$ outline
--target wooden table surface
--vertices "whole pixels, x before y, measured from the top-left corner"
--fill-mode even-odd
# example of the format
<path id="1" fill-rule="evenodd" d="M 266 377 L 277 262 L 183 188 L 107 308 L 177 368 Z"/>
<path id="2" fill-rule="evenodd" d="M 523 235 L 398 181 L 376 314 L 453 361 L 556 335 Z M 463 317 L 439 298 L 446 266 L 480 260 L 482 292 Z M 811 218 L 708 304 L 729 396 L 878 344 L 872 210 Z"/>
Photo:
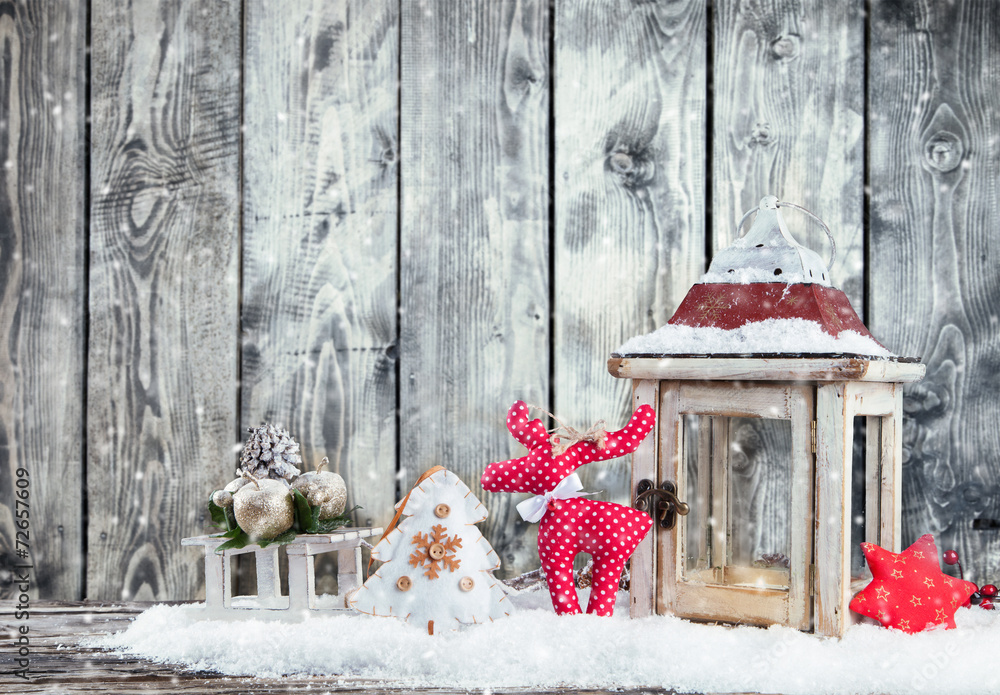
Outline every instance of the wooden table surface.
<path id="1" fill-rule="evenodd" d="M 15 620 L 15 602 L 0 600 L 0 651 L 3 670 L 0 674 L 0 693 L 15 693 L 26 695 L 34 693 L 193 693 L 248 694 L 356 693 L 368 695 L 417 692 L 446 693 L 470 692 L 435 688 L 415 688 L 406 684 L 354 678 L 322 677 L 250 678 L 225 676 L 218 673 L 192 670 L 179 665 L 157 664 L 79 645 L 82 638 L 124 630 L 134 617 L 152 604 L 145 603 L 120 603 L 35 601 L 31 603 L 29 620 Z M 17 628 L 25 624 L 29 625 L 30 647 L 30 680 L 25 681 L 11 674 L 17 650 Z M 569 692 L 600 694 L 610 692 L 603 690 L 566 690 L 494 689 L 490 693 Z M 637 690 L 614 690 L 615 693 L 667 694 L 676 692 L 655 687 Z"/>

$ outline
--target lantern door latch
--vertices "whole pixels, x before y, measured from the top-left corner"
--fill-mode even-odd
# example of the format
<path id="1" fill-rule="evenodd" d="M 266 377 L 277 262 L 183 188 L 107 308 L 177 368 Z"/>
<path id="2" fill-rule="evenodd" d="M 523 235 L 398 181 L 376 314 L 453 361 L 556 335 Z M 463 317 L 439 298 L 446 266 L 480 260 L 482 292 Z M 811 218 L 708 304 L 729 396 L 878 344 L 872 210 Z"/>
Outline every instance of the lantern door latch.
<path id="1" fill-rule="evenodd" d="M 649 513 L 662 529 L 670 529 L 675 526 L 677 515 L 687 515 L 690 510 L 689 505 L 678 498 L 676 485 L 670 481 L 663 481 L 660 487 L 656 488 L 651 480 L 643 479 L 637 484 L 634 507 Z"/>

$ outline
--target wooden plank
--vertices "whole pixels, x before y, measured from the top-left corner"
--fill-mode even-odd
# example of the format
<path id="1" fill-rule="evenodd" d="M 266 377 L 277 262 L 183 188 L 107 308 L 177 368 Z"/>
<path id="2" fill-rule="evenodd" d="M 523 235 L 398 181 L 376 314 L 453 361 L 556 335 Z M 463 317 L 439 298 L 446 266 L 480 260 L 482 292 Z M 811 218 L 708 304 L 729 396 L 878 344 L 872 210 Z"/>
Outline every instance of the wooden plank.
<path id="1" fill-rule="evenodd" d="M 650 503 L 650 512 L 655 521 L 653 527 L 645 538 L 637 546 L 630 559 L 630 617 L 637 618 L 652 615 L 655 611 L 655 591 L 657 536 L 669 531 L 661 531 L 656 523 L 655 505 Z M 631 488 L 633 501 L 639 482 L 644 479 L 652 481 L 657 488 L 662 480 L 658 471 L 658 440 L 654 433 L 650 433 L 640 444 L 632 456 L 631 477 Z M 634 381 L 633 386 L 633 411 L 644 405 L 649 405 L 657 414 L 653 417 L 659 418 L 660 395 L 659 381 Z"/>
<path id="2" fill-rule="evenodd" d="M 706 382 L 684 382 L 680 385 L 681 411 L 716 416 L 723 416 L 735 418 L 765 418 L 788 419 L 792 417 L 796 403 L 790 400 L 775 401 L 775 389 L 773 385 L 748 384 L 704 381 Z"/>
<path id="3" fill-rule="evenodd" d="M 85 297 L 84 120 L 85 5 L 71 2 L 29 3 L 1 2 L 0 7 L 0 181 L 0 490 L 0 563 L 7 568 L 30 561 L 34 566 L 30 597 L 77 598 L 83 597 L 82 504 Z M 18 468 L 27 470 L 28 496 L 18 507 L 14 494 Z M 30 558 L 17 557 L 16 532 L 27 533 Z M 20 594 L 11 582 L 0 584 L 0 599 Z M 17 528 L 16 522 L 28 520 L 28 529 Z"/>
<path id="4" fill-rule="evenodd" d="M 438 463 L 453 471 L 475 492 L 485 464 L 518 455 L 518 446 L 505 430 L 505 409 L 516 399 L 546 406 L 549 392 L 548 151 L 549 87 L 548 2 L 506 0 L 493 3 L 438 3 L 432 11 L 415 2 L 402 3 L 402 151 L 406 153 L 402 170 L 400 389 L 400 488 L 405 493 L 423 471 Z M 499 577 L 538 567 L 534 527 L 522 522 L 514 509 L 518 497 L 501 494 L 482 497 L 491 513 L 482 530 L 504 563 Z"/>
<path id="5" fill-rule="evenodd" d="M 657 427 L 653 434 L 658 436 L 659 471 L 661 480 L 673 480 L 684 502 L 685 491 L 689 489 L 688 474 L 680 447 L 683 429 L 679 411 L 679 383 L 665 381 L 660 383 L 660 404 Z M 676 609 L 678 583 L 680 578 L 678 568 L 685 561 L 688 525 L 692 520 L 682 514 L 672 531 L 658 533 L 654 558 L 657 583 L 654 600 L 656 614 L 670 613 Z M 701 484 L 700 478 L 695 484 Z"/>
<path id="6" fill-rule="evenodd" d="M 360 526 L 389 521 L 395 500 L 396 398 L 396 248 L 398 156 L 398 3 L 391 0 L 277 3 L 252 0 L 246 6 L 244 201 L 242 427 L 256 426 L 265 421 L 282 423 L 302 446 L 303 470 L 313 470 L 325 455 L 347 484 L 349 506 L 363 505 L 355 520 Z"/>
<path id="7" fill-rule="evenodd" d="M 677 603 L 683 606 L 683 615 L 698 620 L 720 621 L 720 616 L 725 616 L 726 620 L 743 624 L 758 625 L 787 624 L 789 607 L 787 591 L 782 590 L 724 586 L 700 585 L 687 582 L 680 582 L 677 587 Z"/>
<path id="8" fill-rule="evenodd" d="M 618 378 L 647 379 L 803 381 L 862 381 L 913 382 L 923 378 L 925 365 L 884 360 L 868 361 L 859 358 L 832 358 L 611 358 L 608 362 L 608 371 Z"/>
<path id="9" fill-rule="evenodd" d="M 1000 519 L 1000 497 L 988 493 L 1000 473 L 1000 442 L 995 424 L 1000 416 L 1000 401 L 996 397 L 1000 342 L 996 341 L 1000 295 L 1000 243 L 996 235 L 996 212 L 1000 205 L 1000 181 L 993 155 L 1000 123 L 1000 4 L 967 0 L 951 3 L 872 2 L 870 94 L 871 112 L 872 258 L 884 271 L 871 275 L 871 327 L 894 349 L 924 357 L 928 377 L 905 391 L 904 411 L 909 416 L 904 432 L 903 548 L 923 533 L 934 532 L 938 547 L 958 550 L 968 579 L 981 583 L 1000 575 L 1000 533 L 972 529 L 974 519 Z"/>
<path id="10" fill-rule="evenodd" d="M 664 3 L 637 3 L 626 0 L 561 0 L 556 3 L 555 112 L 554 411 L 566 422 L 583 429 L 602 418 L 615 428 L 626 422 L 630 406 L 628 385 L 608 379 L 603 369 L 604 358 L 631 336 L 646 333 L 666 323 L 692 283 L 704 270 L 704 186 L 707 36 L 705 0 Z M 620 459 L 580 469 L 586 489 L 606 491 L 600 498 L 628 504 L 628 477 Z"/>
<path id="11" fill-rule="evenodd" d="M 756 208 L 762 196 L 771 194 L 812 211 L 827 223 L 837 240 L 837 259 L 830 271 L 835 285 L 844 290 L 859 315 L 864 315 L 864 270 L 863 207 L 865 112 L 864 75 L 865 0 L 830 3 L 800 3 L 781 0 L 758 2 L 722 2 L 714 4 L 713 217 L 713 240 L 716 250 L 732 243 L 735 225 L 746 211 Z M 829 260 L 828 244 L 820 226 L 794 210 L 783 213 L 794 237 Z"/>
<path id="12" fill-rule="evenodd" d="M 881 418 L 882 451 L 881 456 L 882 461 L 880 487 L 882 493 L 879 507 L 881 516 L 881 545 L 889 551 L 898 553 L 902 551 L 902 501 L 903 435 L 904 429 L 903 390 L 902 386 L 895 386 L 894 391 L 896 404 L 893 416 Z"/>
<path id="13" fill-rule="evenodd" d="M 850 576 L 851 486 L 853 428 L 848 424 L 854 420 L 848 401 L 849 384 L 832 383 L 820 387 L 817 392 L 816 414 L 817 422 L 817 446 L 815 466 L 816 493 L 814 554 L 816 570 L 813 605 L 814 633 L 821 635 L 841 637 L 850 625 L 848 605 L 851 597 Z"/>
<path id="14" fill-rule="evenodd" d="M 790 494 L 791 500 L 787 506 L 772 501 L 773 514 L 779 515 L 787 508 L 789 516 L 789 624 L 801 630 L 809 630 L 812 619 L 812 605 L 811 564 L 814 559 L 813 529 L 815 468 L 812 447 L 812 427 L 815 410 L 814 389 L 810 386 L 789 387 L 787 397 L 793 404 L 791 451 L 792 462 L 790 479 L 773 487 L 772 495 L 779 498 Z"/>
<path id="15" fill-rule="evenodd" d="M 224 3 L 96 0 L 92 5 L 92 182 L 87 467 L 89 518 L 87 596 L 140 599 L 190 598 L 203 592 L 201 568 L 179 539 L 205 530 L 205 497 L 233 468 L 232 440 L 236 427 L 238 289 L 238 204 L 240 13 L 238 5 Z"/>

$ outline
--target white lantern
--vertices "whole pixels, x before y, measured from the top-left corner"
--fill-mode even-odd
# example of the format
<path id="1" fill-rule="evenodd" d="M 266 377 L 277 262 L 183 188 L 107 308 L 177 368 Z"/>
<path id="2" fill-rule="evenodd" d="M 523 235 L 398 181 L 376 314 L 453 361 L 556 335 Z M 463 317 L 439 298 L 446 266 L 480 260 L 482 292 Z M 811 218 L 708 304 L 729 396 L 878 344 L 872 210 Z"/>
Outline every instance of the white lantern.
<path id="1" fill-rule="evenodd" d="M 900 549 L 900 478 L 902 458 L 902 384 L 922 379 L 925 367 L 914 360 L 892 356 L 872 338 L 842 293 L 830 285 L 829 271 L 817 254 L 797 244 L 786 229 L 777 198 L 763 198 L 750 233 L 717 255 L 702 282 L 694 285 L 668 325 L 656 333 L 627 342 L 608 362 L 612 376 L 633 379 L 635 408 L 645 403 L 657 409 L 657 430 L 633 456 L 632 483 L 637 505 L 648 505 L 659 523 L 632 557 L 632 616 L 669 613 L 694 619 L 763 625 L 780 624 L 840 637 L 850 624 L 849 600 L 870 578 L 857 545 L 868 541 L 898 553 Z"/>

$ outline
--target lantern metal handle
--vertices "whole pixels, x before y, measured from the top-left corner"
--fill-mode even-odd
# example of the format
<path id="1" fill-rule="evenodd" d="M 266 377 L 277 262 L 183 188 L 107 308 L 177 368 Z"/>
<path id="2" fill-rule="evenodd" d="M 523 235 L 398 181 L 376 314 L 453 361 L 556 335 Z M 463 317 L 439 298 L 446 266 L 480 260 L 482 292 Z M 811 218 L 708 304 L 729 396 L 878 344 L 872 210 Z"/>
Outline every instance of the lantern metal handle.
<path id="1" fill-rule="evenodd" d="M 635 508 L 648 512 L 654 520 L 658 520 L 660 528 L 667 529 L 673 528 L 676 522 L 677 515 L 687 515 L 690 510 L 689 505 L 678 498 L 675 484 L 670 481 L 664 481 L 659 488 L 655 488 L 653 482 L 647 479 L 642 479 L 636 487 Z M 658 500 L 654 506 L 653 499 Z"/>
<path id="2" fill-rule="evenodd" d="M 814 219 L 821 225 L 829 240 L 831 247 L 831 256 L 827 267 L 831 269 L 837 256 L 837 248 L 836 243 L 831 231 L 824 221 L 814 213 L 807 209 L 798 205 L 781 201 L 770 196 L 762 199 L 761 205 L 748 211 L 744 214 L 736 228 L 735 233 L 736 238 L 742 238 L 742 228 L 752 214 L 759 211 L 766 204 L 775 208 L 782 207 L 787 207 L 801 211 Z"/>

